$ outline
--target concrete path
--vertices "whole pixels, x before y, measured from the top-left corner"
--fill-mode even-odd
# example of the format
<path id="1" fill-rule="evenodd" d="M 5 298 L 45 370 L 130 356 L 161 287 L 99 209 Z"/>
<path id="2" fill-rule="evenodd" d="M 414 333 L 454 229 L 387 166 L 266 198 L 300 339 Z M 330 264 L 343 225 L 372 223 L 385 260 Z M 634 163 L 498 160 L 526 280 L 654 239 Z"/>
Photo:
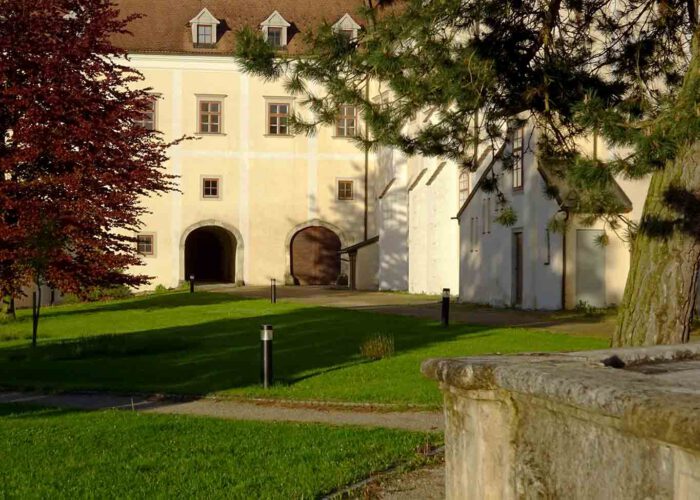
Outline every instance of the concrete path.
<path id="1" fill-rule="evenodd" d="M 114 409 L 129 410 L 151 413 L 193 415 L 236 420 L 277 421 L 316 423 L 335 425 L 350 425 L 391 428 L 423 432 L 444 431 L 444 421 L 442 412 L 432 411 L 372 411 L 358 407 L 345 409 L 328 405 L 296 403 L 251 402 L 205 398 L 183 401 L 171 400 L 162 398 L 135 396 L 120 396 L 105 394 L 77 393 L 43 394 L 23 392 L 0 392 L 0 403 L 22 403 L 42 406 L 88 410 Z"/>
<path id="2" fill-rule="evenodd" d="M 493 327 L 512 327 L 533 328 L 577 335 L 610 338 L 616 326 L 616 316 L 612 314 L 595 314 L 589 315 L 575 311 L 527 311 L 515 309 L 494 308 L 472 304 L 451 303 L 451 322 Z M 353 291 L 314 286 L 300 287 L 284 286 L 277 289 L 278 301 L 289 300 L 303 304 L 361 310 L 381 313 L 402 315 L 433 319 L 438 321 L 440 317 L 440 298 L 436 296 L 389 292 Z M 268 287 L 253 286 L 237 287 L 230 285 L 206 285 L 202 289 L 227 293 L 244 298 L 269 298 L 270 291 Z"/>

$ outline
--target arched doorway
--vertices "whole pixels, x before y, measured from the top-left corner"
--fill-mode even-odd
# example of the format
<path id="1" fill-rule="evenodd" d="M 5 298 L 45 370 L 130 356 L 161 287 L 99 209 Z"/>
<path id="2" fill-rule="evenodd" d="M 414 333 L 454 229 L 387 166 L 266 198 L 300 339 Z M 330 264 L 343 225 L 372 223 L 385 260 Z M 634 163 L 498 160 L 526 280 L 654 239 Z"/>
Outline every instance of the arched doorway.
<path id="1" fill-rule="evenodd" d="M 340 256 L 341 243 L 340 238 L 332 231 L 322 226 L 310 226 L 297 232 L 291 240 L 291 273 L 294 279 L 294 283 L 298 285 L 327 285 L 334 284 L 339 276 L 341 267 Z"/>
<path id="2" fill-rule="evenodd" d="M 185 280 L 192 274 L 198 282 L 235 282 L 235 269 L 237 241 L 234 235 L 222 227 L 214 226 L 205 226 L 194 230 L 188 235 L 185 241 Z"/>

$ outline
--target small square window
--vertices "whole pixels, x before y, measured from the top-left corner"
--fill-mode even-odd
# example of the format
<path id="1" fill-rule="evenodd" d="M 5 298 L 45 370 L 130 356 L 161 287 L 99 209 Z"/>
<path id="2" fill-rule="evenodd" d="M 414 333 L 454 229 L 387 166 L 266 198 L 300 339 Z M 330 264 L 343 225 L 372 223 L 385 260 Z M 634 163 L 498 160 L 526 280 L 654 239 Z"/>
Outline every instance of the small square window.
<path id="1" fill-rule="evenodd" d="M 289 120 L 290 108 L 289 104 L 283 103 L 270 103 L 268 106 L 268 133 L 272 135 L 289 135 Z"/>
<path id="2" fill-rule="evenodd" d="M 204 100 L 199 102 L 199 133 L 206 134 L 220 134 L 222 129 L 221 127 L 222 119 L 222 101 L 212 101 Z"/>
<path id="3" fill-rule="evenodd" d="M 197 44 L 206 45 L 211 45 L 214 43 L 213 36 L 213 25 L 197 25 Z"/>
<path id="4" fill-rule="evenodd" d="M 282 41 L 282 28 L 278 27 L 268 27 L 267 32 L 267 41 L 269 45 L 276 48 L 280 48 L 283 46 Z"/>
<path id="5" fill-rule="evenodd" d="M 150 234 L 141 234 L 137 236 L 137 251 L 142 255 L 146 256 L 150 256 L 154 255 L 154 249 L 155 251 L 154 242 L 154 235 Z"/>
<path id="6" fill-rule="evenodd" d="M 351 29 L 341 29 L 339 32 L 341 36 L 345 37 L 348 41 L 352 41 L 355 37 L 355 31 Z"/>
<path id="7" fill-rule="evenodd" d="M 220 187 L 218 178 L 203 178 L 203 192 L 202 194 L 203 198 L 219 198 Z"/>
<path id="8" fill-rule="evenodd" d="M 353 180 L 338 180 L 338 200 L 353 200 Z"/>
<path id="9" fill-rule="evenodd" d="M 355 106 L 351 105 L 342 105 L 340 107 L 338 116 L 336 122 L 336 136 L 341 137 L 353 137 L 357 135 L 357 110 Z"/>
<path id="10" fill-rule="evenodd" d="M 149 102 L 147 109 L 144 110 L 140 118 L 135 120 L 136 124 L 150 131 L 155 130 L 156 124 L 156 98 L 152 97 Z"/>

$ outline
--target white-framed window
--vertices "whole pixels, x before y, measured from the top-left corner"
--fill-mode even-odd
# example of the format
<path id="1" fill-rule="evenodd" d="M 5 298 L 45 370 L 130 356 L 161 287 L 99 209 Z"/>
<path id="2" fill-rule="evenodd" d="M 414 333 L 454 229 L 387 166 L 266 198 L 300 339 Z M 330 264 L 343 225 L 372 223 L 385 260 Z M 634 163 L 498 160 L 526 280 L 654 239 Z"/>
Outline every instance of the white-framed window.
<path id="1" fill-rule="evenodd" d="M 478 246 L 479 238 L 478 240 L 479 228 L 479 217 L 472 217 L 470 221 L 470 232 L 471 252 L 478 252 Z"/>
<path id="2" fill-rule="evenodd" d="M 149 101 L 148 108 L 142 112 L 141 118 L 134 120 L 136 124 L 150 131 L 156 130 L 157 104 L 157 96 L 151 96 L 151 98 Z"/>
<path id="3" fill-rule="evenodd" d="M 223 134 L 223 116 L 224 98 L 220 96 L 198 96 L 197 103 L 197 132 L 200 134 Z"/>
<path id="4" fill-rule="evenodd" d="M 212 25 L 197 25 L 197 43 L 201 45 L 208 45 L 213 44 L 213 36 L 214 30 Z"/>
<path id="5" fill-rule="evenodd" d="M 525 125 L 517 127 L 513 128 L 509 131 L 509 140 L 511 148 L 511 152 L 513 161 L 512 178 L 512 187 L 514 191 L 524 190 L 524 154 L 525 132 Z"/>
<path id="6" fill-rule="evenodd" d="M 490 197 L 482 198 L 482 234 L 490 234 Z"/>
<path id="7" fill-rule="evenodd" d="M 470 192 L 470 173 L 468 169 L 464 168 L 460 171 L 459 180 L 459 205 L 461 208 L 469 196 Z"/>
<path id="8" fill-rule="evenodd" d="M 201 10 L 197 16 L 190 20 L 190 24 L 192 32 L 192 40 L 194 45 L 207 47 L 215 45 L 217 42 L 217 29 L 220 21 L 214 17 L 208 9 L 205 8 Z"/>
<path id="9" fill-rule="evenodd" d="M 270 135 L 276 135 L 283 136 L 290 135 L 289 125 L 289 121 L 291 110 L 291 106 L 289 102 L 275 102 L 271 101 L 267 103 L 267 124 L 268 122 L 267 133 Z"/>
<path id="10" fill-rule="evenodd" d="M 341 105 L 336 120 L 336 137 L 353 137 L 357 135 L 357 108 L 353 105 Z"/>
<path id="11" fill-rule="evenodd" d="M 284 19 L 278 11 L 274 11 L 266 20 L 260 24 L 265 39 L 273 48 L 283 48 L 287 46 L 288 42 L 288 28 L 292 25 Z"/>
<path id="12" fill-rule="evenodd" d="M 207 199 L 216 199 L 220 198 L 221 191 L 221 179 L 218 177 L 202 177 L 202 198 Z"/>
<path id="13" fill-rule="evenodd" d="M 334 31 L 348 37 L 349 40 L 356 40 L 358 32 L 362 27 L 347 13 L 339 19 L 333 26 Z"/>
<path id="14" fill-rule="evenodd" d="M 136 241 L 137 249 L 138 253 L 144 256 L 155 256 L 155 234 L 151 233 L 141 233 L 136 236 Z"/>
<path id="15" fill-rule="evenodd" d="M 354 180 L 338 180 L 337 185 L 337 199 L 343 201 L 354 200 Z"/>

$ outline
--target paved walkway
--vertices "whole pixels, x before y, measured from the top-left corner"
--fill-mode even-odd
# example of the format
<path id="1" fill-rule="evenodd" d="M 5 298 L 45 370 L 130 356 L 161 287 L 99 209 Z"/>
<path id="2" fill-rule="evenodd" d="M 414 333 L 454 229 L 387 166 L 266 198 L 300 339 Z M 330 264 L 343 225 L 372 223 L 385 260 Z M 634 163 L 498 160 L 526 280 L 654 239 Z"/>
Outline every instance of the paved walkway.
<path id="1" fill-rule="evenodd" d="M 444 420 L 442 412 L 434 411 L 373 411 L 357 407 L 345 409 L 330 405 L 284 402 L 285 403 L 240 401 L 206 398 L 181 401 L 153 397 L 131 396 L 121 396 L 106 394 L 78 393 L 44 394 L 24 392 L 0 392 L 0 403 L 23 403 L 49 407 L 70 408 L 85 410 L 115 409 L 132 410 L 149 413 L 193 415 L 236 420 L 277 421 L 320 423 L 331 425 L 350 425 L 391 428 L 415 431 L 444 431 Z"/>
<path id="2" fill-rule="evenodd" d="M 555 332 L 577 335 L 610 338 L 616 325 L 615 314 L 599 314 L 589 315 L 574 311 L 526 311 L 514 309 L 494 308 L 470 304 L 451 303 L 451 321 L 459 323 L 496 327 L 518 327 L 543 329 Z M 328 287 L 281 287 L 277 289 L 278 300 L 287 300 L 312 305 L 371 311 L 381 313 L 405 315 L 440 320 L 440 298 L 436 296 L 416 295 L 405 293 L 339 290 Z M 269 287 L 237 287 L 229 285 L 209 285 L 202 288 L 212 291 L 219 291 L 246 298 L 269 298 Z"/>

